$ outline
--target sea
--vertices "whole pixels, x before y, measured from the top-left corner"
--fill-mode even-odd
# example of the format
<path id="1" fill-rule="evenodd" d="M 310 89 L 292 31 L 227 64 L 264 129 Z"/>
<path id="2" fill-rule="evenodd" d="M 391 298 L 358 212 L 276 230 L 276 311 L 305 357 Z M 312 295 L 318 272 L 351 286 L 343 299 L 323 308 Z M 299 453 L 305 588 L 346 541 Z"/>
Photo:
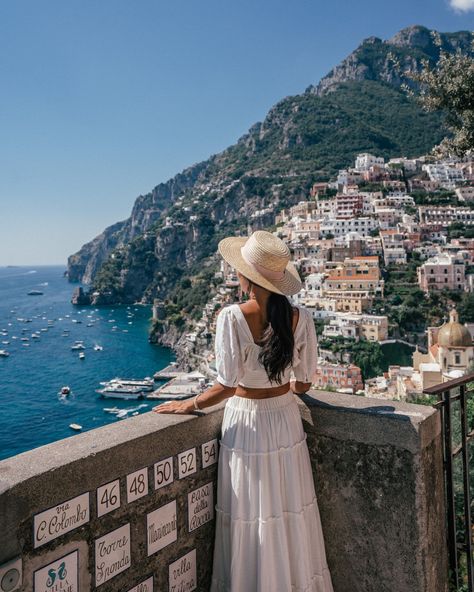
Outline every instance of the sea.
<path id="1" fill-rule="evenodd" d="M 128 401 L 101 398 L 95 390 L 101 388 L 100 383 L 116 377 L 127 378 L 152 377 L 154 373 L 168 365 L 174 359 L 171 350 L 149 343 L 147 338 L 152 314 L 150 306 L 136 305 L 124 306 L 77 306 L 70 303 L 73 288 L 82 284 L 71 284 L 64 276 L 65 266 L 0 267 L 0 350 L 5 350 L 11 355 L 0 358 L 0 460 L 48 443 L 78 434 L 69 427 L 71 423 L 82 425 L 83 432 L 150 411 L 157 403 L 145 399 Z M 77 341 L 82 341 L 85 347 L 83 360 L 71 346 Z M 58 395 L 62 386 L 71 387 L 71 394 L 65 398 Z M 43 295 L 27 295 L 30 290 L 41 291 Z M 119 419 L 113 408 L 123 410 Z M 102 346 L 102 350 L 93 350 L 96 344 Z"/>

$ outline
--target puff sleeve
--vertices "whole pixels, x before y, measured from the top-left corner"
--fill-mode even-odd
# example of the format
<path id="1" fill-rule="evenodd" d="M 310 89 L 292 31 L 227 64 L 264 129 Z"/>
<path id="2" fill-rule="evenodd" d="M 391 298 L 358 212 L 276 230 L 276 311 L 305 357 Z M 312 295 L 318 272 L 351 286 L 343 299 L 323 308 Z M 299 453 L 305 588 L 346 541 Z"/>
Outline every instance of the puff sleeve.
<path id="1" fill-rule="evenodd" d="M 236 388 L 243 373 L 242 357 L 239 337 L 237 332 L 236 319 L 230 307 L 225 307 L 219 312 L 216 323 L 215 350 L 215 356 L 217 375 L 216 380 L 224 386 Z"/>
<path id="2" fill-rule="evenodd" d="M 297 381 L 306 383 L 313 382 L 317 366 L 317 336 L 312 316 L 310 311 L 301 307 L 299 312 L 305 316 L 301 320 L 303 324 L 295 336 L 295 346 L 293 366 L 293 373 Z"/>

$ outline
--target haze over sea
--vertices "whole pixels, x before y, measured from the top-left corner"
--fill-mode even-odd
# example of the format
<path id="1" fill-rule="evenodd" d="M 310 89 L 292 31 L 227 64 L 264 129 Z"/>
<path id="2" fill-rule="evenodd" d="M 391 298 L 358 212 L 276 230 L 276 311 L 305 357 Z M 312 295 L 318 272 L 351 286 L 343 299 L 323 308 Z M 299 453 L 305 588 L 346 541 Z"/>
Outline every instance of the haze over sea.
<path id="1" fill-rule="evenodd" d="M 143 378 L 166 366 L 172 359 L 172 351 L 149 343 L 147 337 L 152 307 L 139 305 L 103 307 L 74 306 L 69 302 L 74 286 L 63 277 L 66 268 L 62 266 L 22 267 L 0 268 L 0 349 L 5 349 L 10 353 L 10 357 L 0 357 L 0 399 L 2 406 L 0 417 L 0 459 L 76 434 L 68 425 L 72 423 L 80 424 L 85 431 L 117 421 L 124 421 L 103 409 L 114 407 L 131 410 L 127 414 L 148 412 L 156 403 L 145 400 L 127 401 L 102 399 L 94 390 L 100 388 L 100 382 L 116 377 Z M 78 352 L 70 349 L 76 340 L 84 340 L 85 360 L 79 359 Z M 63 385 L 69 385 L 73 392 L 67 399 L 59 399 L 58 393 Z M 43 295 L 34 296 L 26 295 L 29 290 L 42 290 Z M 95 343 L 104 347 L 102 351 L 93 350 Z M 40 339 L 31 338 L 34 332 L 39 332 Z M 62 336 L 65 329 L 70 331 L 68 336 Z M 16 319 L 32 319 L 28 323 Z M 21 337 L 28 337 L 29 341 L 22 341 Z M 48 320 L 54 321 L 49 327 Z"/>

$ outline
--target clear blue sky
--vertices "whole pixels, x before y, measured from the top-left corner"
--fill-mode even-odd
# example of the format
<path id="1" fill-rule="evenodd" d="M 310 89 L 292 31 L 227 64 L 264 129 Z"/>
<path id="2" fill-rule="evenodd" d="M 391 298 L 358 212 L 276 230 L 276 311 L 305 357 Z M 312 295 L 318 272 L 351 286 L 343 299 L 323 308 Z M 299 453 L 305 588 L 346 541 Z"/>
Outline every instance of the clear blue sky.
<path id="1" fill-rule="evenodd" d="M 465 11 L 456 11 L 448 0 L 399 0 L 396 4 L 373 0 L 271 0 L 17 0 L 0 2 L 0 265 L 65 263 L 67 257 L 109 225 L 128 216 L 135 198 L 183 169 L 234 143 L 254 122 L 263 120 L 269 108 L 284 96 L 300 93 L 310 84 L 316 82 L 369 35 L 388 38 L 404 26 L 420 24 L 443 31 L 474 29 L 474 0 L 450 0 Z"/>

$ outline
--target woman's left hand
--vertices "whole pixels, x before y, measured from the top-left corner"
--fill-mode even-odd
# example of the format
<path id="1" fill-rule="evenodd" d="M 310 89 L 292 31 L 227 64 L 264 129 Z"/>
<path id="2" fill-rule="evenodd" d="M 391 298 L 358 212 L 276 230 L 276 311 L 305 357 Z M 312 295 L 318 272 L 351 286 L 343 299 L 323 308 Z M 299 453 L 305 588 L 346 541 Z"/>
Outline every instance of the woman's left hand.
<path id="1" fill-rule="evenodd" d="M 152 411 L 156 413 L 163 413 L 186 414 L 191 414 L 194 410 L 194 406 L 193 399 L 189 400 L 183 401 L 169 401 L 161 404 L 153 408 Z"/>

